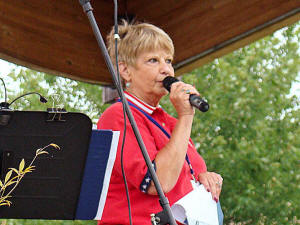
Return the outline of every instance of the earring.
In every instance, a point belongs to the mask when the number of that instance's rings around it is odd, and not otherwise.
[[[131,84],[131,82],[128,82],[125,84],[126,88],[129,88]]]

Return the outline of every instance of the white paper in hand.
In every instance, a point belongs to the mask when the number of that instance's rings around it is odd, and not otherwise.
[[[177,221],[184,224],[188,224],[186,222],[187,219],[189,225],[219,225],[218,219],[217,208],[217,203],[213,200],[210,192],[207,192],[203,185],[198,184],[200,183],[195,184],[193,180],[192,183],[194,190],[189,193],[174,204],[171,208],[174,216]]]

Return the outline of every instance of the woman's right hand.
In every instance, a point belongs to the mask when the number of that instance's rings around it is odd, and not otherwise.
[[[155,158],[157,175],[162,187],[163,191],[167,193],[173,189],[177,182],[185,162],[185,158],[188,147],[188,144],[191,132],[192,125],[194,114],[194,110],[189,101],[189,94],[199,94],[195,88],[191,85],[180,82],[176,82],[172,84],[170,94],[170,100],[175,108],[178,115],[178,119],[172,133],[171,137],[169,141],[158,153]],[[152,182],[148,190],[148,194],[157,194],[153,183]],[[188,89],[190,93],[185,93]]]
[[[190,94],[193,94],[200,95],[198,91],[191,85],[180,81],[172,84],[170,91],[170,100],[174,107],[178,115],[178,119],[179,119],[183,116],[193,116],[195,112],[194,107],[190,104],[189,100]]]

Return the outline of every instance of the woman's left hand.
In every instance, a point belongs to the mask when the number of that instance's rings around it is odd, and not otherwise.
[[[219,174],[212,172],[203,172],[198,175],[198,179],[201,184],[203,184],[207,191],[211,192],[213,199],[217,202],[219,201],[219,197],[221,192],[223,182],[223,178]]]

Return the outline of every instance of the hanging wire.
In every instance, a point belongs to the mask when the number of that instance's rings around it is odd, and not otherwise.
[[[3,84],[5,93],[5,102],[7,102],[7,91],[5,83],[3,79],[1,78],[0,78]]]
[[[126,133],[126,128],[127,124],[126,120],[125,103],[124,101],[120,101],[122,102],[123,110],[124,123],[123,134],[122,144],[121,151],[121,166],[122,174],[124,182],[126,193],[128,207],[128,211],[129,215],[130,225],[132,225],[132,217],[130,199],[127,181],[124,166],[124,148]],[[115,63],[116,67],[117,81],[120,88],[121,90],[122,88],[122,84],[119,71],[118,60],[118,42],[120,39],[118,32],[118,7],[117,0],[114,0],[114,6],[115,4],[114,11],[114,29],[115,49],[115,58],[116,62]]]

